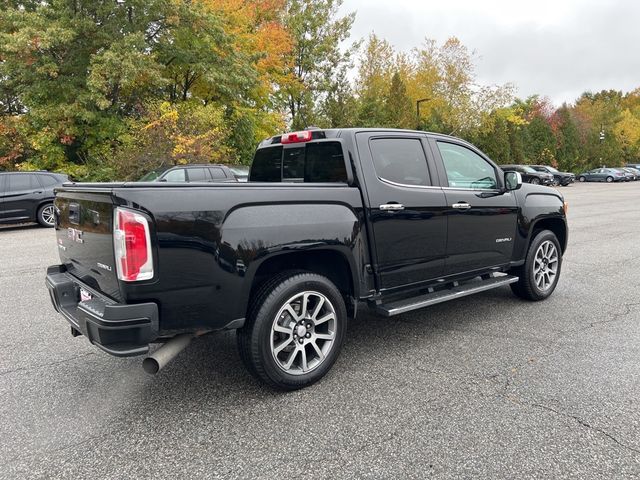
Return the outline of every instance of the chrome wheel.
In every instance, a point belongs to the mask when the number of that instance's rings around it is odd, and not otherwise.
[[[281,307],[272,324],[270,339],[271,352],[276,363],[280,369],[291,375],[301,375],[311,372],[323,363],[334,344],[336,336],[336,324],[337,320],[335,308],[325,295],[315,291],[305,291],[292,297]]]
[[[49,226],[53,226],[55,222],[54,210],[54,206],[52,205],[48,205],[44,207],[43,207],[41,211],[40,215],[42,222]]]
[[[557,249],[554,243],[546,239],[537,249],[534,259],[534,266],[533,270],[535,283],[538,288],[539,289],[544,292],[548,290],[554,285],[556,277],[558,273],[559,257]]]

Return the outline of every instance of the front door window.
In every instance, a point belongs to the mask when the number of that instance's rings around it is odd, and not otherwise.
[[[437,142],[438,148],[442,157],[447,176],[449,187],[477,189],[497,189],[498,186],[495,169],[482,157],[466,147],[446,142]]]

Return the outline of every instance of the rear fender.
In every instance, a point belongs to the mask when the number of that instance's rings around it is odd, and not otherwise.
[[[221,233],[221,252],[226,251],[230,259],[235,258],[236,270],[240,271],[243,278],[238,297],[237,308],[237,317],[244,317],[254,285],[261,280],[259,273],[263,265],[268,262],[276,261],[279,269],[295,268],[307,257],[321,258],[323,251],[328,255],[338,255],[348,264],[352,293],[356,299],[360,291],[360,271],[366,257],[366,238],[359,215],[346,204],[297,204],[255,205],[243,207],[231,212],[225,220]]]

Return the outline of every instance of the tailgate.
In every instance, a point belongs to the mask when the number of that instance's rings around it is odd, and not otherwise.
[[[55,201],[57,218],[56,225],[57,244],[60,257],[68,272],[93,289],[117,300],[122,300],[116,271],[113,238],[113,211],[114,207],[110,191],[85,192],[58,190]]]

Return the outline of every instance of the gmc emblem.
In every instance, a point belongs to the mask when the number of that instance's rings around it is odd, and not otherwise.
[[[84,239],[82,238],[83,232],[79,230],[72,228],[68,228],[68,238],[77,243],[83,244],[84,243]]]

